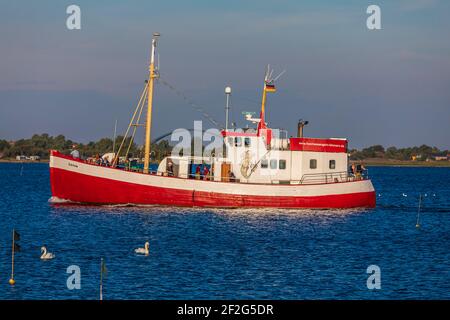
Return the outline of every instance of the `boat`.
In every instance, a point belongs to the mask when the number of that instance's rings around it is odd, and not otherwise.
[[[160,73],[155,63],[155,54],[159,33],[153,35],[148,79],[125,136],[130,132],[135,133],[142,111],[146,106],[144,156],[142,169],[120,165],[120,155],[124,141],[107,166],[61,153],[56,150],[50,150],[50,176],[52,199],[61,203],[76,203],[93,205],[118,204],[229,208],[319,208],[323,209],[338,208],[372,208],[376,206],[375,190],[369,177],[364,171],[349,172],[348,140],[343,138],[321,138],[303,137],[304,120],[299,122],[296,137],[289,137],[285,131],[269,127],[265,117],[266,99],[267,94],[275,91],[275,80],[269,67],[264,79],[260,117],[255,119],[252,114],[246,114],[245,119],[255,126],[239,130],[228,128],[228,113],[226,126],[219,132],[227,151],[222,154],[203,156],[172,154],[162,159],[155,170],[151,170],[151,132],[154,84]]]

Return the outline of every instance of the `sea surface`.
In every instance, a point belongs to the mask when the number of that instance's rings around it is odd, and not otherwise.
[[[450,299],[450,168],[371,167],[369,172],[377,192],[377,208],[370,210],[283,210],[275,209],[229,210],[146,207],[82,206],[62,206],[49,203],[50,193],[48,164],[0,163],[0,299],[99,299],[100,261],[104,258],[107,270],[103,283],[103,299]],[[15,254],[15,286],[8,285],[11,269],[11,240],[13,227],[19,232],[21,251]],[[381,289],[369,290],[367,286],[367,269],[371,264],[380,267]],[[77,265],[81,273],[80,289],[69,290],[67,286],[67,267]],[[44,244],[57,257],[49,261],[40,261],[40,248]],[[143,246],[146,241],[150,241],[150,253],[148,257],[135,255],[134,249]],[[419,217],[418,212],[419,194],[423,197]],[[416,227],[418,217],[420,228]]]

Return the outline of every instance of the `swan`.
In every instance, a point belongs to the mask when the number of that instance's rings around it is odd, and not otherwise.
[[[144,247],[145,248],[139,248],[135,249],[135,253],[140,254],[142,254],[148,256],[149,254],[149,242],[145,242]]]
[[[40,258],[42,260],[49,260],[55,258],[55,255],[53,253],[47,252],[47,248],[44,246],[42,246],[41,249],[42,254]]]

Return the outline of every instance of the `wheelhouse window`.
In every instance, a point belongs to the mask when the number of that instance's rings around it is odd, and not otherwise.
[[[233,137],[228,137],[227,140],[228,138],[228,143],[231,147],[232,146],[234,142],[234,138]]]
[[[286,160],[279,160],[279,169],[284,170],[286,169]]]
[[[335,169],[336,167],[336,161],[334,160],[330,160],[329,163],[329,169]]]
[[[263,169],[267,169],[268,167],[268,161],[267,159],[263,159],[262,161],[261,159],[261,168]]]
[[[246,147],[250,147],[251,143],[251,139],[248,137],[247,136],[244,140],[244,146]]]
[[[235,137],[235,145],[236,147],[240,147],[242,145],[242,141],[241,137]]]
[[[317,160],[315,159],[310,159],[310,169],[316,169],[317,167]]]
[[[277,159],[271,159],[270,162],[270,168],[273,169],[277,169]]]

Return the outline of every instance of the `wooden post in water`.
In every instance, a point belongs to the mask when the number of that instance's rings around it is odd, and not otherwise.
[[[103,275],[105,274],[106,277],[106,272],[107,272],[103,257],[102,259],[101,257],[101,265],[100,282],[100,300],[103,300]]]
[[[100,281],[100,300],[103,300],[102,288],[103,272],[103,258],[101,258],[101,266]]]
[[[11,278],[9,279],[9,283],[10,285],[14,285],[15,284],[14,273],[14,261],[15,247],[15,243],[16,233],[14,229],[13,228],[12,235],[12,252],[11,269]]]
[[[421,204],[422,195],[420,193],[419,198],[418,212],[417,215],[416,228],[419,228],[420,227],[419,220],[420,216]]]

